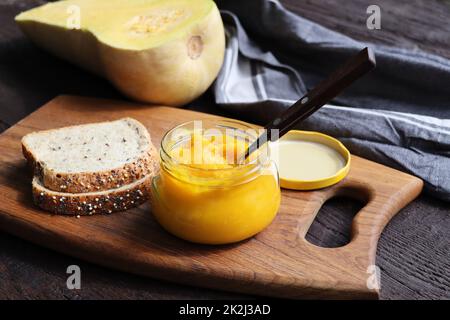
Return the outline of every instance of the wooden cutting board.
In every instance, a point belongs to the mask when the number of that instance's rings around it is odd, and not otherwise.
[[[251,239],[232,245],[215,246],[195,245],[176,238],[164,231],[153,218],[148,204],[126,212],[109,215],[76,218],[50,215],[34,206],[31,200],[31,178],[21,151],[20,138],[29,132],[71,125],[117,119],[126,116],[135,117],[149,129],[154,144],[158,146],[164,133],[179,123],[213,116],[175,108],[146,106],[117,101],[100,100],[70,96],[59,96],[0,135],[0,228],[7,232],[49,248],[105,266],[147,276],[200,286],[264,295],[295,298],[378,298],[378,291],[373,286],[374,274],[370,266],[375,264],[376,245],[380,234],[393,215],[418,195],[422,188],[422,181],[415,177],[353,155],[351,169],[348,177],[335,186],[318,191],[306,192],[283,190],[281,207],[275,220],[267,229]],[[352,226],[352,237],[349,244],[338,248],[320,248],[305,240],[305,236],[319,209],[326,200],[336,195],[347,195],[367,202],[366,206],[355,216]]]

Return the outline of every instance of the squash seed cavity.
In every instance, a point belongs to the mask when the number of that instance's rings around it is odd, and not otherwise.
[[[126,23],[126,27],[131,34],[137,36],[142,36],[151,35],[157,33],[170,31],[187,18],[188,14],[184,11],[186,10],[175,9],[156,12],[145,15],[140,15],[136,16],[131,19]]]

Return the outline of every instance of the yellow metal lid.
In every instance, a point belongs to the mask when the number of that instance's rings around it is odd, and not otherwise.
[[[281,187],[289,189],[302,190],[311,190],[323,188],[335,184],[345,178],[348,173],[350,168],[351,156],[347,148],[338,140],[330,136],[317,132],[307,131],[291,130],[278,141],[271,145],[271,150],[279,170]]]

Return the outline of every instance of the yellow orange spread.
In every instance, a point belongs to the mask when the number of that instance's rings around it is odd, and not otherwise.
[[[152,207],[154,216],[165,229],[179,237],[193,242],[209,244],[221,244],[239,241],[255,235],[269,225],[277,213],[280,202],[280,192],[276,167],[270,162],[264,164],[253,162],[242,164],[236,164],[237,157],[244,152],[247,146],[245,141],[232,136],[214,137],[208,137],[192,134],[190,138],[182,143],[174,143],[167,152],[171,161],[162,161],[160,176],[154,179],[152,191],[153,200]]]

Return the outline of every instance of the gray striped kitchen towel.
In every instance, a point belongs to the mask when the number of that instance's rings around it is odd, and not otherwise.
[[[333,105],[325,106],[301,125],[300,129],[320,131],[338,138],[355,154],[416,175],[425,181],[425,191],[444,200],[450,201],[450,120],[443,120],[450,117],[450,61],[418,50],[408,50],[378,45],[370,45],[376,53],[377,69],[356,83],[333,101]],[[297,100],[347,58],[369,44],[359,42],[321,26],[288,11],[277,0],[225,0],[218,2],[226,26],[227,44],[224,64],[213,88],[217,103],[233,113],[238,118],[263,124]]]

